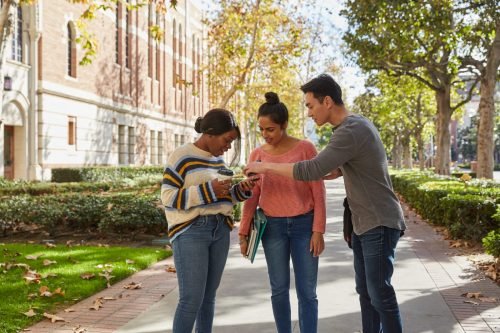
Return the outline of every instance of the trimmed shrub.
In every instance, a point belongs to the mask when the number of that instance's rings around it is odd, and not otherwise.
[[[158,177],[158,181],[161,181],[163,171],[163,167],[159,166],[150,166],[132,167],[128,166],[118,167],[106,167],[100,166],[98,167],[70,168],[56,168],[52,169],[52,182],[59,182],[119,182],[128,178],[132,179],[140,176],[149,175],[154,175]]]
[[[488,234],[482,241],[483,246],[486,252],[487,253],[492,255],[496,258],[500,258],[500,229],[499,229],[489,232]]]
[[[428,172],[400,171],[391,173],[391,179],[395,190],[424,218],[434,224],[447,227],[452,237],[461,238],[478,242],[491,231],[498,229],[500,222],[500,214],[497,207],[500,203],[500,185],[494,182],[474,179],[468,181],[465,177],[460,180],[452,177],[437,176]]]

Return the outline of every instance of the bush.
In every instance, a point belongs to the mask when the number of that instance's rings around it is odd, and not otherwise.
[[[13,197],[0,201],[0,221],[4,234],[22,222],[36,225],[53,235],[60,229],[69,228],[74,231],[81,231],[86,232],[90,231],[113,232],[125,234],[134,231],[139,231],[155,233],[166,230],[166,221],[163,208],[159,202],[159,196],[156,192],[151,194],[125,193],[109,193],[105,195],[93,194],[84,196],[77,194],[40,196],[36,197],[26,195]]]
[[[496,230],[494,230],[488,233],[488,235],[482,240],[483,246],[486,252],[487,253],[492,255],[496,258],[500,258],[500,229]]]
[[[106,167],[100,166],[98,167],[70,168],[56,168],[52,169],[52,182],[59,182],[120,182],[127,178],[132,179],[140,176],[149,175],[154,175],[161,181],[163,171],[163,167],[157,166],[150,166],[132,167],[128,166],[120,167]]]
[[[500,184],[490,181],[461,178],[461,180],[451,177],[440,176],[427,172],[399,171],[390,173],[394,188],[405,200],[412,207],[424,218],[436,225],[446,226],[452,237],[475,241],[479,241],[491,231],[497,229],[500,224],[500,213],[497,208],[500,203]]]

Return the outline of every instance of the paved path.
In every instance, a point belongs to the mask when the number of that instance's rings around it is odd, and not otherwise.
[[[406,333],[469,333],[500,332],[500,288],[477,272],[465,257],[459,255],[430,227],[412,212],[405,208],[408,230],[398,246],[395,276],[393,280],[401,307]],[[32,333],[71,333],[79,325],[89,333],[170,333],[177,299],[177,292],[175,274],[166,272],[165,267],[172,264],[173,259],[169,258],[88,299],[73,306],[74,312],[58,314],[72,322],[68,323],[52,323],[44,321],[30,328]],[[318,288],[319,306],[319,332],[353,333],[361,331],[358,299],[354,289],[352,255],[342,239],[341,232],[342,202],[344,195],[342,180],[327,182],[328,215],[325,253],[321,256]],[[233,232],[230,253],[217,301],[213,333],[276,333],[272,313],[266,267],[262,251],[258,253],[253,265],[241,257],[237,243],[237,232]],[[481,292],[484,296],[496,298],[494,303],[468,299],[460,296],[467,292]],[[106,301],[100,311],[88,310],[96,297],[115,296],[118,300]],[[296,322],[297,304],[295,294],[292,290],[292,309],[295,322],[294,333],[299,331]],[[132,281],[143,284],[143,288],[139,290],[125,290],[122,286]]]

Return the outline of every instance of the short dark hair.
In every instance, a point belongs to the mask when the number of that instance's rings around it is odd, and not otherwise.
[[[330,96],[336,105],[344,105],[342,98],[342,91],[339,85],[330,75],[326,74],[322,74],[310,80],[299,88],[305,93],[311,92],[314,97],[322,103],[326,96]]]
[[[265,95],[266,102],[262,104],[259,108],[258,113],[258,117],[265,116],[269,116],[273,122],[277,124],[284,125],[288,120],[288,109],[284,103],[280,102],[279,98],[277,94],[273,92],[266,92]]]

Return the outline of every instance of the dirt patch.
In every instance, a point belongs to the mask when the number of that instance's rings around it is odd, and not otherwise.
[[[104,234],[99,232],[92,231],[84,232],[77,232],[70,230],[65,230],[61,229],[51,234],[45,231],[39,229],[34,226],[24,225],[14,230],[10,230],[0,236],[0,243],[20,243],[43,244],[47,243],[79,245],[103,245],[126,246],[133,247],[150,246],[155,245],[155,240],[161,239],[165,239],[165,234],[152,235],[138,232],[133,234],[118,234],[108,233]]]

